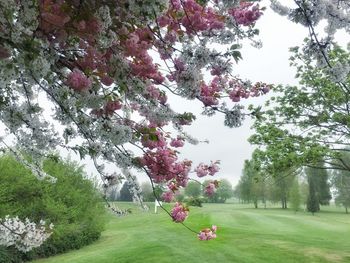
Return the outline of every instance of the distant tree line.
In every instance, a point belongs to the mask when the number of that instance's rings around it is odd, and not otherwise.
[[[227,179],[223,179],[218,182],[219,186],[214,194],[210,196],[205,195],[204,187],[212,181],[208,180],[201,183],[194,181],[190,181],[185,188],[176,195],[174,201],[178,201],[182,202],[184,201],[189,202],[195,200],[194,202],[198,202],[219,203],[225,203],[227,199],[232,198],[233,196],[233,188],[231,183]],[[133,197],[130,191],[131,187],[126,181],[119,190],[116,187],[109,192],[108,199],[112,201],[132,201]],[[161,201],[161,196],[164,190],[162,186],[156,186],[154,194],[151,184],[148,182],[143,182],[141,186],[143,196],[143,200],[147,202],[153,202],[155,199],[155,194]]]
[[[243,172],[238,184],[235,188],[234,193],[235,197],[242,203],[252,203],[256,209],[261,202],[265,208],[267,200],[273,203],[280,202],[281,208],[286,209],[290,206],[295,211],[299,210],[302,204],[310,212],[314,213],[320,211],[320,205],[328,205],[332,197],[330,189],[333,185],[335,189],[339,189],[332,181],[341,176],[342,172],[328,174],[327,169],[322,169],[322,164],[319,165],[320,168],[309,168],[290,169],[279,174],[270,176],[262,174],[258,167],[255,166],[254,161],[245,161]],[[344,198],[343,192],[337,191],[337,196],[343,196],[337,200]],[[345,184],[343,179],[342,183]]]

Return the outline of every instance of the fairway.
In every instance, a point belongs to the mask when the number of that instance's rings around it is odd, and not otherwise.
[[[169,217],[162,211],[157,214],[152,213],[152,209],[148,212],[141,212],[133,204],[127,203],[124,207],[132,207],[133,214],[123,217],[111,217],[101,238],[93,244],[81,249],[47,259],[37,260],[36,263],[124,263],[167,262],[171,263],[236,262],[250,262],[254,263],[265,262],[286,262],[350,262],[350,215],[346,215],[342,210],[335,208],[322,208],[323,212],[318,213],[313,216],[309,213],[300,212],[296,214],[289,210],[284,210],[276,208],[262,209],[254,209],[248,205],[244,206],[235,204],[205,204],[203,208],[190,208],[191,212],[189,217],[185,222],[191,227],[197,230],[216,224],[218,228],[218,238],[210,241],[199,241],[194,234],[178,224],[172,223]]]

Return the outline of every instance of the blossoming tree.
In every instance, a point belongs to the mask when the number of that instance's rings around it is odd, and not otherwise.
[[[189,125],[196,117],[190,112],[174,112],[168,100],[169,93],[191,100],[199,100],[203,105],[205,114],[210,115],[221,111],[225,116],[225,124],[230,127],[239,126],[244,115],[240,106],[227,107],[224,99],[228,98],[235,102],[253,96],[258,96],[268,92],[269,86],[262,83],[252,83],[233,76],[232,63],[242,58],[238,48],[241,39],[249,39],[255,43],[258,32],[253,26],[264,10],[254,1],[152,0],[0,0],[0,121],[6,128],[6,133],[16,138],[16,150],[12,148],[2,139],[3,144],[7,146],[23,164],[30,168],[39,179],[56,180],[41,170],[41,160],[53,149],[59,147],[77,152],[83,158],[88,155],[93,161],[106,189],[124,179],[134,186],[134,196],[142,205],[142,197],[134,176],[130,172],[130,168],[136,168],[148,176],[152,184],[165,183],[169,189],[163,196],[164,200],[170,202],[178,189],[185,186],[189,179],[189,172],[194,170],[200,177],[217,173],[219,169],[218,162],[200,164],[193,170],[191,160],[178,160],[178,149],[187,141],[194,142],[183,130],[183,125]],[[189,211],[183,204],[177,203],[169,214],[175,222],[183,223]],[[215,237],[216,225],[197,234],[200,240],[208,240]],[[112,163],[121,170],[121,174],[105,172],[103,163]],[[214,192],[218,184],[214,181],[207,188],[209,194]],[[20,153],[30,154],[34,162],[27,162]],[[52,118],[46,117],[44,110],[51,107]],[[171,123],[177,132],[172,134],[168,132]],[[63,126],[62,132],[56,128],[58,123]],[[122,213],[117,209],[113,209],[117,213]],[[78,143],[77,138],[84,141]]]

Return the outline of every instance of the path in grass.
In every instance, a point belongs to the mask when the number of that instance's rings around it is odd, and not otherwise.
[[[350,262],[350,216],[343,213],[339,210],[327,211],[319,213],[314,216],[303,212],[295,214],[292,212],[279,209],[254,209],[232,204],[207,204],[202,208],[192,208],[187,224],[192,227],[198,229],[214,224],[218,225],[218,238],[209,242],[197,240],[195,235],[178,224],[173,223],[163,211],[158,214],[140,212],[134,207],[134,213],[128,216],[120,218],[111,217],[109,222],[99,241],[82,249],[47,259],[35,261],[37,263],[128,263],[146,263],[150,262],[169,263],[237,262],[241,263],[250,262],[254,263],[265,262],[271,263],[332,262]],[[128,204],[129,208],[134,205]]]

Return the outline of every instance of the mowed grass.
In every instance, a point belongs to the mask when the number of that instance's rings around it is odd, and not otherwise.
[[[111,217],[101,238],[93,244],[78,250],[50,258],[34,261],[38,263],[63,263],[67,262],[78,263],[139,263],[155,262],[164,263],[169,262],[173,263],[234,262],[250,262],[254,263],[265,262],[271,263],[306,262],[350,262],[350,216],[335,208],[323,208],[323,212],[313,215],[303,212],[295,213],[289,210],[255,208],[234,204],[205,204],[203,208],[197,208],[191,207],[191,213],[186,222],[188,226],[197,230],[214,224],[218,226],[217,239],[209,241],[199,241],[194,233],[189,231],[179,224],[173,223],[163,211],[155,215],[152,209],[148,212],[141,212],[132,204],[122,204],[126,207],[132,207],[133,214],[123,217]]]

